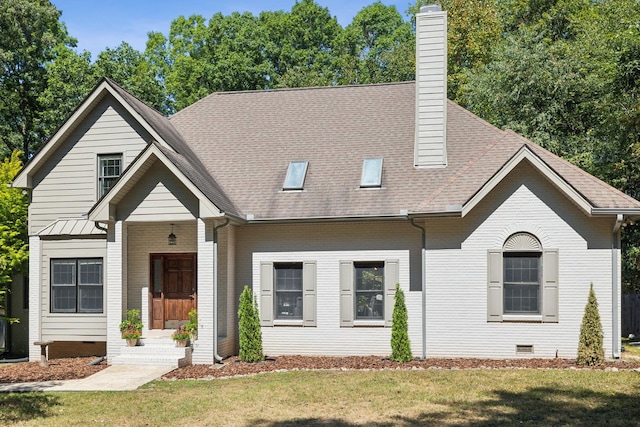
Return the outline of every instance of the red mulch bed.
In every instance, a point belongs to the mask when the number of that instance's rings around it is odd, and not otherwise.
[[[85,357],[81,358],[50,359],[48,367],[41,367],[38,362],[6,363],[0,364],[0,383],[10,383],[33,382],[76,379],[84,378],[93,374],[107,367],[106,361],[96,365],[89,365],[89,363],[97,359],[96,357]]]
[[[283,370],[321,370],[325,369],[352,370],[366,370],[397,369],[411,370],[430,369],[584,369],[576,364],[574,360],[566,359],[523,359],[501,360],[479,359],[436,359],[416,360],[406,363],[397,363],[377,356],[353,357],[319,357],[297,356],[279,356],[266,361],[255,363],[244,363],[239,361],[237,357],[225,359],[223,366],[195,365],[177,369],[163,376],[164,379],[202,379],[228,377],[242,375],[246,375]],[[586,369],[640,369],[640,362],[616,361],[606,363],[600,366]]]
[[[285,370],[367,370],[400,369],[404,370],[437,369],[560,369],[617,369],[621,370],[636,369],[640,370],[640,361],[622,361],[608,362],[598,367],[588,368],[577,366],[574,360],[566,359],[522,359],[502,360],[480,359],[436,359],[416,360],[406,363],[397,363],[377,356],[331,357],[281,356],[257,363],[242,363],[235,357],[225,359],[223,364],[213,367],[209,365],[195,365],[177,369],[165,375],[162,379],[206,379],[227,377]],[[0,364],[0,383],[11,383],[77,379],[87,377],[107,367],[106,361],[96,365],[89,365],[96,357],[53,359],[49,361],[49,366],[45,368],[39,366],[38,362],[29,362],[10,364]]]

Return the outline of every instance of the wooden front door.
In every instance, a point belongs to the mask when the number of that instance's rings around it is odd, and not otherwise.
[[[188,314],[191,309],[196,308],[197,297],[196,280],[196,253],[180,253],[178,254],[151,254],[151,281],[152,285],[150,295],[150,321],[152,329],[176,328],[180,324],[186,323],[189,319]]]

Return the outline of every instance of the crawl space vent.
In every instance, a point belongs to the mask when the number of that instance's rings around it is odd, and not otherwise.
[[[533,345],[516,345],[516,354],[533,354]]]

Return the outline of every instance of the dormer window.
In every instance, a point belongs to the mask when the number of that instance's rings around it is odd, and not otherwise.
[[[121,174],[122,170],[122,154],[111,154],[107,155],[98,155],[98,198],[100,198],[109,191]]]
[[[302,190],[304,183],[308,166],[308,161],[293,161],[289,163],[289,165],[283,186],[283,190]]]
[[[363,164],[361,180],[360,188],[371,188],[380,187],[381,185],[383,158],[370,158],[368,159],[364,159]]]

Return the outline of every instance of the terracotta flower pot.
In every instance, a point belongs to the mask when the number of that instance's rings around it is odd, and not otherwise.
[[[137,345],[138,339],[136,338],[132,338],[130,339],[126,339],[126,343],[128,347],[133,347]]]

